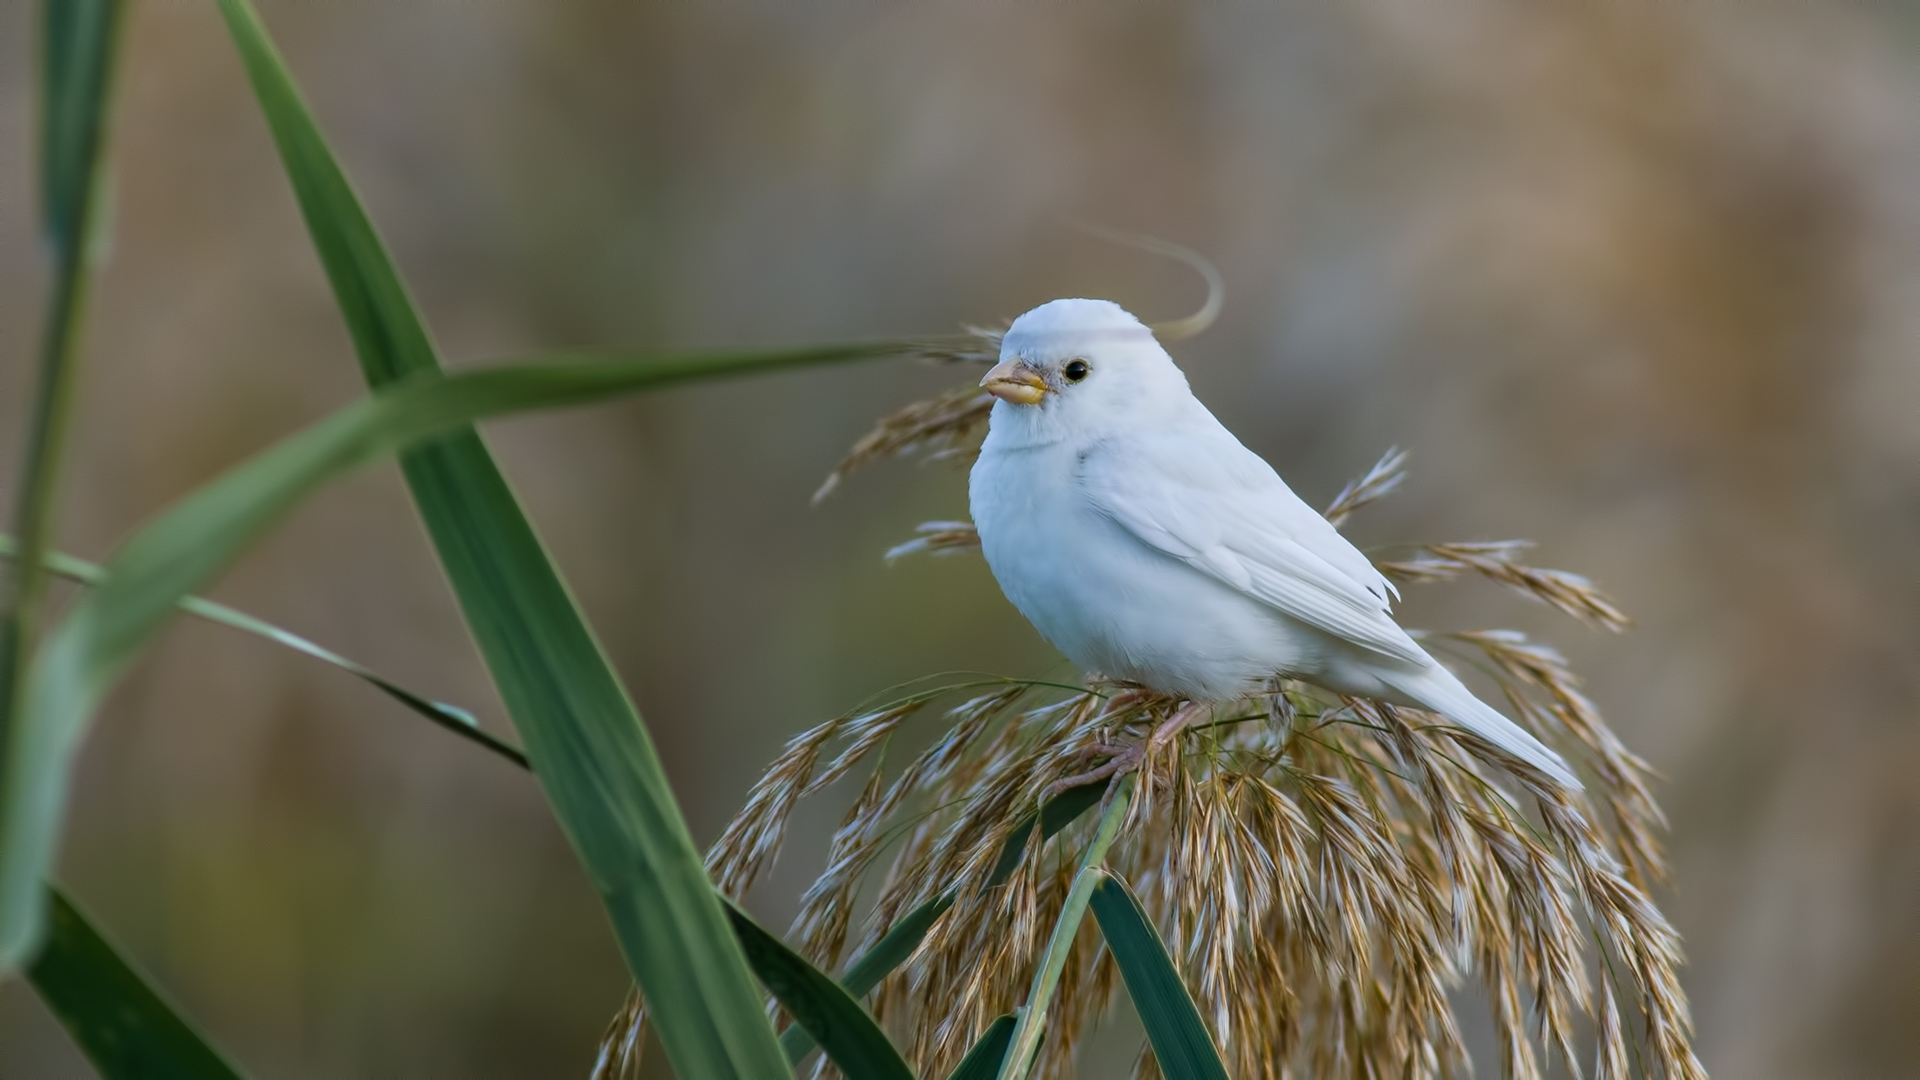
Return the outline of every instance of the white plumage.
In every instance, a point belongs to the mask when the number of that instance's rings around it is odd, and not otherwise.
[[[970,484],[971,509],[987,561],[1007,597],[1045,637],[1083,668],[1198,702],[1222,702],[1262,688],[1277,673],[1297,677],[1333,690],[1424,708],[1441,714],[1573,787],[1580,786],[1559,756],[1474,695],[1400,628],[1389,613],[1395,589],[1326,519],[1297,497],[1266,462],[1247,449],[1192,395],[1185,378],[1146,326],[1108,301],[1063,298],[1017,318],[1003,339],[1000,364],[981,383],[998,397]]]

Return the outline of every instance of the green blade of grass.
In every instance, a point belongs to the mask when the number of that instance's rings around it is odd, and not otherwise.
[[[1012,1040],[997,1074],[999,1080],[1024,1080],[1030,1071],[1044,1032],[1045,1018],[1100,873],[1100,867],[1132,807],[1136,778],[1130,773],[1116,781],[1112,800],[1106,809],[1086,849],[1054,927],[1046,951],[1032,981],[1026,1003],[1021,1007]]]
[[[948,1076],[948,1080],[992,1080],[998,1074],[1015,1030],[1017,1019],[1016,1014],[1006,1014],[996,1019]]]
[[[186,596],[228,564],[274,521],[328,481],[361,465],[490,416],[602,399],[709,375],[898,351],[869,345],[658,358],[620,363],[561,363],[499,368],[453,376],[426,373],[347,407],[249,459],[180,501],[136,534],[107,565],[100,586],[81,597],[36,655],[22,686],[14,743],[0,776],[0,971],[14,970],[29,957],[39,938],[43,881],[52,865],[74,752],[100,699]],[[708,1028],[708,981],[676,975],[677,968],[707,964],[704,924],[688,910],[721,909],[696,855],[683,865],[674,851],[693,846],[630,705],[624,724],[578,699],[590,687],[578,656],[566,665],[565,641],[545,640],[533,631],[553,623],[552,612],[535,606],[526,624],[488,627],[494,646],[519,643],[530,655],[508,658],[520,666],[507,699],[528,738],[533,764],[604,898],[631,968],[672,993],[711,1043],[731,1038],[725,1023]],[[750,982],[745,989],[766,1044],[785,1067]],[[717,928],[744,978],[749,978],[723,913]],[[502,587],[523,583],[518,564],[493,568]]]
[[[340,669],[360,679],[410,710],[443,728],[523,767],[530,767],[525,753],[509,742],[483,729],[474,715],[464,708],[431,699],[352,659],[345,657],[296,634],[225,605],[189,595],[178,602],[181,610],[204,620],[259,637]]]
[[[25,451],[16,519],[28,557],[17,562],[0,587],[0,762],[12,760],[19,679],[36,639],[59,472],[73,396],[75,358],[88,292],[88,259],[96,244],[108,102],[123,6],[118,0],[52,0],[43,5],[41,155],[44,225],[53,259],[53,280]],[[38,993],[108,1080],[159,1075],[194,1080],[236,1079],[239,1074],[128,965],[70,902],[56,892],[51,896],[52,934],[29,974]]]
[[[862,998],[911,955],[940,916],[953,904],[955,896],[951,892],[927,901],[898,920],[873,946],[859,957],[842,976],[839,982],[856,998]],[[1046,801],[1040,810],[1016,826],[1005,843],[987,888],[1005,883],[1019,863],[1036,820],[1041,828],[1043,844],[1099,802],[1109,785],[1103,781],[1069,789]],[[794,1026],[781,1035],[781,1044],[789,1062],[797,1066],[816,1045],[804,1028]]]
[[[749,974],[641,719],[489,453],[474,433],[465,430],[405,457],[402,469],[454,591],[553,807],[607,909],[627,963],[654,1008],[656,1028],[676,1072],[689,1079],[780,1075],[786,1066]],[[365,378],[376,387],[438,368],[428,336],[371,226],[251,6],[244,0],[220,0],[354,342]]]
[[[172,1014],[57,891],[53,891],[48,941],[29,973],[106,1076],[228,1076],[230,1072],[208,1072],[201,1059],[225,1066],[190,1026]],[[952,899],[940,898],[911,913],[849,972],[842,985],[858,984],[860,991],[822,989],[833,981],[730,903],[730,921],[754,971],[796,1016],[807,1015],[808,1028],[835,1032],[834,1058],[849,1077],[897,1078],[898,1054],[853,998],[869,989],[910,953]],[[225,605],[190,596],[180,601],[179,610],[261,637],[360,675],[445,726],[470,724],[464,712],[429,701],[310,641]],[[48,556],[48,568],[58,576],[96,587],[107,577],[104,567],[56,552]],[[969,1053],[976,1070],[985,1047],[995,1066],[1013,1027],[1010,1016]],[[13,539],[0,533],[0,559],[14,556]],[[527,761],[510,747],[490,746],[525,767]]]
[[[525,755],[516,747],[479,727],[478,720],[465,709],[426,697],[360,663],[340,655],[290,631],[223,604],[190,595],[179,602],[180,609],[201,619],[262,638],[336,667],[358,677],[421,716],[520,765],[527,766]],[[56,551],[46,554],[46,567],[53,575],[86,585],[98,585],[105,575],[104,569],[96,564]],[[0,559],[13,559],[18,552],[14,538],[0,533]]]
[[[925,902],[899,919],[875,945],[854,962],[840,980],[840,985],[856,999],[862,998],[914,951],[935,922],[955,901],[950,893]],[[795,1025],[781,1034],[782,1050],[790,1064],[798,1066],[818,1044],[805,1026]]]
[[[121,961],[57,889],[52,894],[48,943],[30,970],[30,976],[106,1077],[165,1075],[191,1077],[232,1075],[216,1053]],[[898,1054],[855,1001],[908,956],[953,898],[941,897],[908,914],[849,970],[836,994],[825,994],[819,983],[832,981],[730,903],[730,921],[756,974],[796,1016],[805,1013],[813,1030],[829,1027],[852,1046],[835,1048],[834,1059],[850,1077],[893,1077]],[[180,600],[179,610],[261,637],[358,675],[434,720],[464,733],[473,720],[461,709],[429,701],[358,664],[279,627],[219,603],[192,596]],[[997,1066],[1014,1026],[1010,1015],[992,1025],[952,1077],[986,1080]],[[87,585],[100,585],[107,571],[90,562],[54,551],[46,559],[53,574]],[[1070,798],[1071,806],[1049,802],[1042,815],[1049,837],[1092,803],[1092,799]],[[524,767],[527,760],[510,746],[487,744]],[[16,554],[12,538],[0,533],[0,559]],[[801,1054],[817,1044],[809,1036]],[[807,1026],[790,1030],[806,1035]]]
[[[164,1004],[140,983],[63,897],[53,893],[48,943],[29,971],[36,984],[57,997],[56,1011],[108,1077],[154,1074],[118,1072],[114,1052],[128,1058],[134,1068],[165,1069],[166,1076],[222,1076],[171,1058],[213,1055],[187,1024],[166,1012]],[[887,1058],[899,1059],[896,1052],[844,988],[824,1001],[820,982],[831,980],[730,904],[730,922],[757,975],[797,1015],[807,1015],[811,1029],[829,1028],[842,1043],[851,1038],[853,1047],[835,1046],[835,1060],[852,1077],[898,1077]],[[278,627],[215,602],[189,596],[179,603],[180,610],[259,636],[358,674],[444,725],[465,725],[464,712],[444,719],[439,713],[456,711],[399,688],[357,664]],[[907,916],[848,976],[868,990],[909,952],[952,901],[944,897]],[[53,573],[87,585],[99,585],[107,575],[102,567],[64,554],[51,553],[47,561]],[[0,559],[14,555],[13,538],[0,534]],[[510,747],[490,746],[525,767],[526,759]],[[870,1056],[882,1060],[877,1068],[864,1064]],[[877,1037],[886,1049],[871,1045]]]
[[[117,0],[50,0],[42,5],[42,63],[41,174],[44,225],[58,260],[76,262],[85,259],[108,118],[106,107],[114,70],[114,54],[123,5]]]
[[[924,903],[903,917],[870,949],[851,965],[839,981],[854,997],[863,997],[870,992],[889,974],[910,956],[937,920],[954,902],[954,895],[950,893]]]
[[[1037,817],[1043,844],[1098,803],[1110,786],[1105,780],[1068,789],[1047,800],[1036,814],[1031,814],[1014,828],[1004,845],[994,870],[988,880],[988,888],[1002,884],[1008,880],[1024,856],[1029,838]]]
[[[39,556],[50,543],[59,473],[73,399],[75,359],[88,290],[88,255],[98,227],[103,148],[122,5],[118,0],[50,0],[42,5],[41,179],[44,229],[52,258],[52,279],[18,487],[15,527],[31,557],[0,576],[0,760],[10,755],[21,675],[36,644],[45,575]]]
[[[190,1026],[173,1015],[63,898],[53,891],[48,943],[30,970],[31,979],[59,1002],[49,1001],[77,1039],[86,1040],[89,1056],[110,1080],[127,1075],[149,1076],[155,1073],[117,1071],[115,1052],[127,1057],[133,1069],[166,1069],[164,1074],[190,1077],[231,1075],[205,1071],[191,1060],[197,1056],[219,1059]],[[807,1012],[816,1031],[823,1021],[843,1033],[849,1025],[842,1014],[908,955],[953,900],[943,896],[904,917],[841,981],[840,1001],[816,1002],[824,975],[730,904],[730,920],[752,967],[770,990],[778,983],[791,1013]],[[464,732],[467,714],[396,686],[361,666],[290,632],[224,605],[189,595],[178,604],[182,611],[261,637],[357,674],[438,722]],[[985,1033],[954,1077],[991,1078],[979,1068],[996,1068],[1012,1030],[1011,1015]],[[107,573],[96,564],[57,552],[48,555],[48,568],[57,575],[87,585],[100,585]],[[834,1059],[853,1077],[894,1074],[862,1069],[857,1046],[851,1055],[843,1048]],[[14,556],[13,538],[0,533],[0,559]],[[487,744],[524,767],[527,760],[511,747]],[[886,1038],[875,1028],[855,1032],[856,1043]],[[800,1051],[800,1057],[817,1044],[809,1034]],[[855,1024],[873,1025],[863,1011]],[[796,1026],[787,1033],[807,1035],[807,1028]],[[888,1042],[885,1053],[898,1057]]]
[[[730,899],[725,907],[754,973],[799,1025],[809,1033],[848,1080],[914,1080],[914,1075],[883,1031],[849,991],[765,929]]]
[[[121,958],[71,901],[56,890],[50,890],[50,931],[47,944],[28,972],[34,988],[106,1080],[239,1080],[241,1074],[133,968]]]
[[[1160,1070],[1167,1080],[1227,1080],[1228,1074],[1209,1033],[1162,940],[1131,891],[1111,874],[1100,870],[1100,880],[1089,903],[1145,1027]]]
[[[147,1076],[164,1067],[166,1076],[229,1076],[199,1063],[203,1059],[226,1067],[191,1027],[170,1012],[57,891],[52,892],[49,940],[29,972],[36,985],[59,1000],[49,1002],[107,1077]],[[888,1041],[882,1053],[872,1040],[886,1038],[855,1002],[905,959],[953,901],[950,895],[931,901],[902,918],[840,981],[842,989],[822,1003],[820,981],[832,981],[731,904],[730,920],[752,967],[770,991],[777,983],[791,1014],[808,1013],[814,1031],[824,1023],[844,1035],[851,1025],[855,1047],[836,1051],[834,1059],[850,1077],[894,1075],[888,1056],[899,1057]],[[225,605],[191,596],[180,600],[179,610],[261,637],[356,674],[440,723],[464,731],[473,722],[463,710],[430,701],[297,635]],[[1011,1014],[993,1024],[949,1080],[986,1080],[993,1075],[1014,1027]],[[1049,837],[1095,802],[1104,785],[1097,785],[1089,799],[1076,790],[1049,802],[1039,816]],[[96,564],[54,551],[47,558],[53,574],[87,585],[100,585],[107,572]],[[488,745],[524,767],[526,758],[505,745]],[[16,553],[12,538],[0,533],[0,559]],[[879,1072],[862,1064],[866,1057],[882,1058]],[[800,1057],[817,1044],[810,1035],[800,1049]],[[795,1026],[788,1034],[808,1034],[808,1027]]]
[[[45,547],[51,529],[54,497],[72,396],[74,360],[87,297],[88,257],[98,225],[103,151],[108,121],[108,106],[122,6],[119,0],[50,0],[42,5],[41,179],[44,229],[52,258],[53,277],[21,477],[16,523],[27,549],[37,553]],[[31,637],[33,610],[43,578],[39,565],[18,565],[6,611],[22,625],[9,644],[20,651],[11,658],[23,661]]]

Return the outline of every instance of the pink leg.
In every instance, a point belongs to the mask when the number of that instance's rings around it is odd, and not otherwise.
[[[1089,771],[1062,779],[1049,786],[1043,794],[1043,800],[1049,799],[1063,791],[1107,779],[1137,769],[1149,754],[1177,738],[1182,731],[1196,721],[1210,714],[1211,705],[1201,702],[1188,702],[1154,730],[1145,746],[1098,744],[1086,748],[1086,755],[1094,756],[1106,753],[1113,754],[1107,761]]]
[[[1114,754],[1107,761],[1091,770],[1061,779],[1050,785],[1042,794],[1043,802],[1067,790],[1108,779],[1115,775],[1136,769],[1145,756],[1142,748],[1136,745],[1120,746],[1100,744],[1087,748],[1087,756],[1095,756],[1102,753]]]
[[[1156,749],[1177,737],[1183,730],[1211,713],[1211,705],[1203,702],[1189,702],[1177,711],[1157,728],[1150,738],[1148,745],[1149,749]]]
[[[1105,715],[1116,716],[1153,697],[1154,693],[1143,688],[1131,688],[1118,691],[1105,701],[1102,711]]]

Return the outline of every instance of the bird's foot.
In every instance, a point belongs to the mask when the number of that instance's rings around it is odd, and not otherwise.
[[[1159,749],[1176,738],[1180,733],[1197,721],[1207,717],[1211,714],[1211,705],[1207,703],[1189,701],[1176,711],[1153,732],[1148,741],[1149,752]]]
[[[1047,801],[1068,790],[1102,781],[1109,781],[1115,777],[1137,769],[1144,759],[1144,749],[1141,745],[1096,743],[1083,748],[1079,755],[1084,758],[1106,756],[1107,760],[1091,770],[1063,778],[1048,786],[1042,794],[1042,802]]]
[[[1104,704],[1103,713],[1108,717],[1118,716],[1153,698],[1156,693],[1143,687],[1130,687],[1118,691],[1110,696]]]
[[[1042,794],[1043,801],[1071,789],[1113,778],[1138,770],[1151,754],[1156,753],[1177,738],[1180,733],[1196,721],[1210,714],[1211,706],[1201,702],[1188,702],[1156,728],[1144,744],[1120,744],[1096,743],[1083,748],[1079,753],[1083,758],[1106,757],[1106,761],[1091,770],[1061,779],[1048,786]],[[1149,696],[1149,691],[1126,691],[1122,693]]]

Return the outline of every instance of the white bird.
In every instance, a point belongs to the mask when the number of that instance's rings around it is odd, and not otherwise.
[[[1581,784],[1558,755],[1476,696],[1396,625],[1389,606],[1398,593],[1373,564],[1210,413],[1149,329],[1116,303],[1061,298],[1015,319],[1002,341],[1000,361],[980,383],[995,396],[989,430],[970,478],[970,505],[986,560],[1006,596],[1048,640],[1082,668],[1189,701],[1153,738],[1161,742],[1217,704],[1263,689],[1275,676],[1297,677],[1333,691],[1431,710],[1576,789]]]

